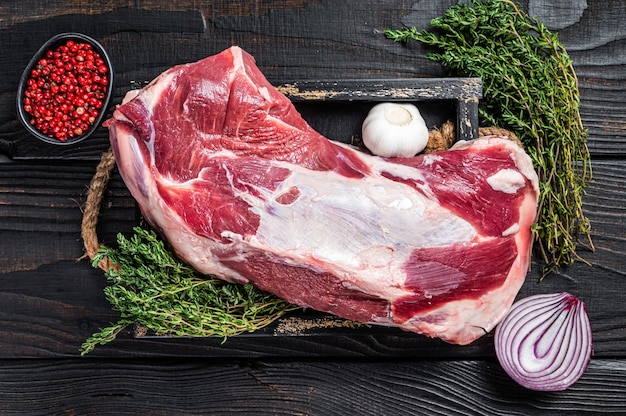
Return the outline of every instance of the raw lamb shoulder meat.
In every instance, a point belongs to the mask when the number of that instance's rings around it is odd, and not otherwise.
[[[504,316],[525,279],[530,256],[531,224],[535,219],[538,190],[537,177],[528,156],[513,141],[493,136],[456,144],[451,150],[404,159],[388,159],[375,157],[319,135],[301,117],[290,101],[271,86],[257,67],[252,56],[236,46],[198,62],[170,68],[141,90],[130,91],[106,123],[119,171],[145,217],[166,238],[179,256],[199,271],[236,283],[251,283],[293,303],[361,322],[393,326],[464,345],[489,332]]]

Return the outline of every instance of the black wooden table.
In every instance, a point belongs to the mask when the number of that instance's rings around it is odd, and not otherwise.
[[[596,251],[579,253],[592,265],[578,262],[539,282],[539,266],[535,263],[519,296],[568,290],[586,302],[594,331],[595,355],[585,375],[566,392],[540,393],[523,390],[508,378],[495,359],[491,334],[464,348],[391,329],[319,324],[315,331],[293,332],[275,327],[253,334],[234,337],[224,344],[218,339],[189,339],[139,336],[130,328],[115,341],[81,358],[78,347],[95,331],[118,318],[101,293],[106,283],[102,273],[85,261],[80,226],[87,188],[101,154],[108,149],[107,131],[101,127],[92,138],[76,146],[47,146],[28,136],[17,119],[15,105],[17,82],[24,67],[42,43],[59,32],[79,31],[97,38],[111,55],[116,73],[113,105],[131,86],[147,82],[173,64],[194,61],[237,44],[254,55],[260,68],[274,85],[329,79],[376,79],[446,77],[445,69],[425,58],[426,52],[419,44],[399,45],[383,37],[383,29],[405,25],[422,28],[456,1],[303,1],[123,2],[41,2],[26,0],[0,4],[0,329],[0,414],[289,414],[293,415],[504,414],[626,413],[626,180],[626,4],[623,0],[595,1],[529,0],[522,5],[558,33],[573,59],[580,83],[582,120],[590,132],[589,144],[593,159],[593,178],[585,198],[585,214],[590,218]],[[104,243],[113,242],[118,232],[129,232],[138,220],[135,204],[118,175],[114,174],[106,195],[97,232]],[[326,108],[318,103],[302,111],[331,137],[342,113],[361,112],[358,103],[347,102]],[[302,318],[317,322],[334,318],[316,315]]]

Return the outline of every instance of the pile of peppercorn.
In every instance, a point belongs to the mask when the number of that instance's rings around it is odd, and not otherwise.
[[[63,44],[46,52],[34,66],[26,83],[23,101],[23,110],[31,116],[29,123],[35,128],[45,135],[63,141],[79,137],[87,132],[94,123],[102,109],[109,83],[108,69],[102,56],[88,43],[73,40],[69,40]]]

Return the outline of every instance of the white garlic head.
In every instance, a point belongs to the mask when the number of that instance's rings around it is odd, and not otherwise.
[[[362,138],[365,145],[374,155],[386,157],[411,157],[424,150],[428,141],[428,130],[424,120],[416,106],[408,103],[398,103],[384,102],[376,105],[370,110],[362,126]]]

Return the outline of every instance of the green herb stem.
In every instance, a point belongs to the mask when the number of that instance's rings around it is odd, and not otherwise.
[[[93,260],[94,268],[105,257],[119,267],[106,271],[105,276],[111,284],[104,289],[105,296],[115,310],[120,313],[120,319],[92,335],[81,347],[82,356],[91,351],[98,345],[103,345],[114,340],[119,333],[131,324],[138,324],[156,333],[180,337],[218,337],[223,339],[247,332],[253,332],[270,324],[286,313],[300,308],[270,294],[260,291],[249,284],[245,285],[231,284],[211,276],[202,275],[178,260],[153,231],[148,231],[136,226],[130,239],[125,238],[122,234],[118,235],[118,248],[102,247]]]
[[[427,57],[449,68],[454,75],[482,77],[485,102],[479,111],[481,122],[511,130],[521,139],[537,170],[540,182],[538,217],[533,229],[538,252],[546,262],[544,274],[582,258],[577,253],[577,245],[583,235],[593,250],[590,234],[590,224],[583,211],[582,199],[591,176],[590,155],[587,146],[587,132],[580,118],[578,81],[570,58],[557,36],[549,31],[544,24],[529,16],[512,0],[476,0],[471,5],[459,4],[451,7],[443,15],[432,20],[433,31],[418,31],[415,27],[384,31],[385,35],[394,41],[405,42],[415,40],[436,49]]]

